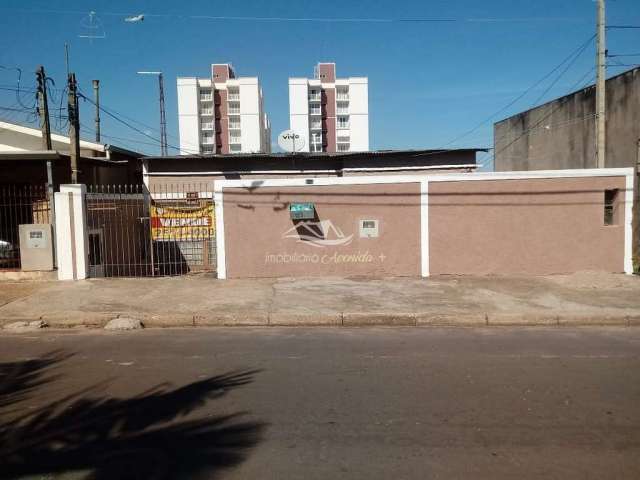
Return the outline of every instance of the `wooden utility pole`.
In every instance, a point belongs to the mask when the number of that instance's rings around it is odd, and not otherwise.
[[[606,164],[605,162],[606,148],[606,47],[606,27],[605,0],[597,0],[597,43],[596,66],[597,70],[596,93],[596,152],[597,168],[604,168]]]
[[[69,126],[70,148],[71,179],[71,183],[75,184],[78,183],[78,167],[80,155],[79,124],[79,118],[76,77],[74,73],[70,73],[68,77],[68,116]]]
[[[99,94],[99,80],[96,79],[92,81],[94,93],[95,115],[95,139],[97,143],[101,143],[100,124],[100,117]]]

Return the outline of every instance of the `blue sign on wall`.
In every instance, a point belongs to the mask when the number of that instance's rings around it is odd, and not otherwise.
[[[315,219],[315,208],[313,203],[291,203],[289,208],[290,214],[290,218],[294,220],[298,220]]]

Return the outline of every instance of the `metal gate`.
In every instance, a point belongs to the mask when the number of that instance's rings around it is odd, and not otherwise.
[[[203,272],[216,271],[214,207],[212,193],[201,186],[183,185],[161,188],[150,191],[143,185],[89,186],[86,199],[89,245],[89,275],[93,277],[137,277],[181,275],[193,272]]]

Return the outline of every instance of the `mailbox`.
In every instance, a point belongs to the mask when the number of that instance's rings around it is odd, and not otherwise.
[[[313,203],[291,203],[289,208],[290,214],[290,218],[293,220],[300,220],[315,219],[315,208]]]

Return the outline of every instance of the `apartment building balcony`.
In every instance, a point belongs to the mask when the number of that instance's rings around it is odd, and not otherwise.
[[[214,144],[214,140],[213,136],[209,137],[202,137],[201,142],[202,145],[212,145]]]
[[[240,100],[240,96],[239,93],[229,93],[227,98],[229,102],[230,101],[238,101]]]
[[[339,122],[336,124],[336,128],[339,129],[349,129],[349,122]]]
[[[314,121],[310,122],[310,129],[313,130],[321,130],[322,128],[322,122],[320,121]]]
[[[336,140],[337,143],[344,143],[349,144],[350,142],[350,137],[348,136],[338,136]]]
[[[349,107],[348,103],[342,102],[338,103],[337,102],[336,112],[337,114],[341,114],[346,115],[349,113]]]
[[[350,144],[348,143],[337,143],[337,148],[335,149],[339,152],[348,152],[350,149]]]
[[[209,89],[204,89],[199,91],[199,98],[201,102],[209,102],[213,101],[213,94],[211,90]]]
[[[201,129],[207,131],[212,130],[214,129],[214,125],[213,122],[203,122],[201,125]]]
[[[213,108],[202,108],[200,111],[200,115],[203,116],[213,116],[214,111]]]
[[[348,101],[349,99],[349,93],[348,89],[339,87],[336,91],[336,99],[339,100]]]
[[[228,110],[228,114],[231,115],[240,115],[240,108],[238,107],[232,107],[230,106]]]
[[[309,110],[310,115],[320,115],[322,114],[322,110],[319,105],[317,107],[311,106],[311,108]]]
[[[228,128],[230,129],[228,130],[239,130],[241,129],[241,125],[240,122],[229,122]]]
[[[230,145],[231,144],[240,144],[241,142],[241,136],[235,135],[231,135],[229,138]]]

